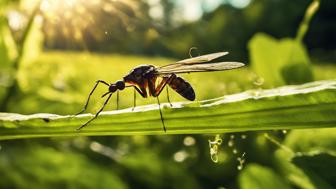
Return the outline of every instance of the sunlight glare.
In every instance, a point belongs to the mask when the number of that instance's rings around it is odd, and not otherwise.
[[[157,19],[159,20],[163,18],[164,14],[163,8],[161,4],[156,4],[158,5],[151,6],[151,8],[149,10],[149,14],[153,19]]]
[[[18,31],[18,30],[22,29],[25,24],[25,17],[18,12],[16,11],[9,11],[7,15],[10,28],[14,30],[14,31]]]
[[[242,9],[248,6],[251,2],[251,0],[230,0],[230,4],[234,7],[240,9]]]

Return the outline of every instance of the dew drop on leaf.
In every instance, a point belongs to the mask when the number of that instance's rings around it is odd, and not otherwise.
[[[213,141],[209,140],[207,141],[209,142],[210,154],[211,159],[214,163],[218,163],[218,157],[219,147],[222,143],[222,139],[221,139],[220,135],[216,135],[215,139]]]
[[[237,154],[238,153],[237,149],[233,149],[233,152],[232,150],[233,154]]]
[[[234,142],[235,141],[232,140],[228,141],[228,145],[229,147],[233,147],[234,146]]]
[[[184,138],[183,142],[185,146],[191,146],[195,144],[196,142],[194,138],[190,136],[188,136]]]
[[[245,162],[245,154],[247,153],[244,152],[241,157],[238,157],[237,160],[239,163],[239,165],[237,167],[238,170],[242,170],[243,168],[243,166]]]

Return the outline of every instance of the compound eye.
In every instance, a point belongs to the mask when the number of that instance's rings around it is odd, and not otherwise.
[[[119,80],[119,81],[116,82],[116,85],[117,89],[122,90],[125,88],[125,84],[124,81]]]

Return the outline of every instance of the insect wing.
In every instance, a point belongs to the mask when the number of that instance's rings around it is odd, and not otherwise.
[[[187,64],[198,63],[207,62],[226,55],[229,53],[227,52],[217,52],[219,53],[215,53],[199,56],[186,59],[176,62],[176,63],[181,64],[179,63],[183,64]]]
[[[161,74],[180,73],[201,72],[208,72],[217,71],[228,70],[238,68],[244,66],[245,64],[238,62],[218,62],[214,63],[210,63],[190,64],[176,64],[176,66],[174,67],[162,67],[156,68],[156,70],[157,74]]]

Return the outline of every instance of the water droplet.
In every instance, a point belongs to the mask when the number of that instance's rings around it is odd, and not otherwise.
[[[248,79],[252,82],[253,85],[259,86],[263,85],[265,80],[264,79],[264,78],[257,75],[257,74],[253,72],[248,75]]]
[[[284,134],[287,134],[287,130],[282,130],[283,135]]]
[[[218,155],[216,154],[212,154],[211,156],[211,160],[215,163],[218,163]]]
[[[243,166],[242,165],[238,165],[237,168],[238,170],[242,170]]]
[[[246,139],[247,137],[247,135],[243,134],[241,135],[241,139]]]
[[[177,162],[182,162],[187,158],[189,154],[185,151],[179,151],[175,153],[173,158],[175,158],[173,159]]]
[[[230,134],[230,139],[234,139],[235,137],[236,136],[232,134],[231,136]]]
[[[228,142],[228,146],[231,147],[235,146],[234,145],[234,141],[233,140],[229,140]]]
[[[233,152],[235,154],[239,153],[238,152],[237,149],[233,149],[232,153]]]
[[[190,136],[186,136],[188,137],[185,137],[183,142],[185,146],[191,146],[195,144],[196,142],[194,138]]]
[[[251,90],[250,95],[251,93],[251,96],[255,99],[257,99],[261,98],[262,94],[263,94],[263,90],[261,89],[254,89],[256,90]]]
[[[238,157],[237,160],[239,163],[239,165],[237,167],[238,170],[242,170],[243,168],[243,166],[245,162],[245,158],[244,158],[246,153],[244,152],[241,157]]]
[[[215,139],[214,141],[208,140],[210,149],[210,154],[211,160],[215,163],[219,162],[218,161],[218,157],[219,147],[220,146],[222,142],[222,138],[221,140],[220,135],[216,135]]]
[[[102,151],[103,147],[100,143],[96,142],[91,142],[90,147],[91,150],[95,152],[97,152]]]
[[[260,77],[256,77],[254,81],[253,82],[254,85],[259,86],[263,85],[264,83],[264,78]]]

